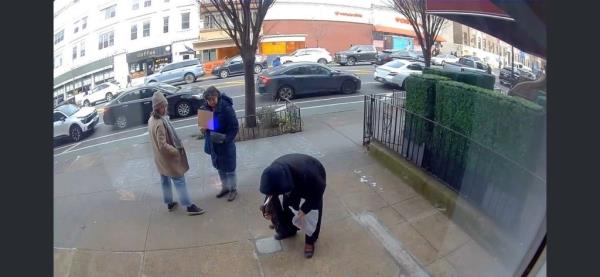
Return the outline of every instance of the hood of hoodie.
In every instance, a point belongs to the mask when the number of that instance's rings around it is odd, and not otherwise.
[[[292,175],[289,167],[279,163],[273,163],[263,171],[261,178],[260,185],[260,192],[266,195],[278,195],[283,194],[289,192],[294,188]]]
[[[224,94],[221,94],[219,98],[219,99],[215,112],[219,112],[222,111],[225,106],[233,106],[233,99],[228,96]]]

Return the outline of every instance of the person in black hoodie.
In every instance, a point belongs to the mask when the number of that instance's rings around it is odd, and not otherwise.
[[[326,174],[325,169],[321,163],[315,158],[308,155],[295,153],[285,155],[278,158],[269,166],[262,173],[260,184],[260,192],[270,198],[268,211],[265,215],[266,218],[271,219],[276,231],[275,239],[278,240],[284,239],[295,235],[298,229],[292,222],[294,215],[289,207],[299,210],[300,222],[304,222],[303,216],[313,210],[319,210],[318,221],[315,232],[311,236],[305,235],[305,246],[304,253],[306,258],[311,258],[314,253],[314,245],[319,235],[323,210],[323,196],[326,186]],[[283,194],[283,203],[280,203],[279,195]],[[301,199],[305,199],[304,204],[300,205]]]
[[[217,196],[218,199],[228,194],[228,201],[233,201],[237,196],[236,173],[235,175],[236,163],[236,153],[235,138],[239,129],[239,124],[235,112],[232,99],[226,95],[221,93],[217,88],[211,86],[206,89],[203,96],[206,101],[206,105],[201,108],[213,112],[214,130],[202,130],[205,135],[205,140],[204,151],[211,156],[212,164],[219,174],[222,185],[222,189]]]

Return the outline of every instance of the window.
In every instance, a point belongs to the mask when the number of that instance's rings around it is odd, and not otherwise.
[[[216,60],[216,49],[210,49],[206,50],[203,50],[202,53],[202,61],[204,61],[204,62]]]
[[[183,55],[183,59],[186,60],[187,60],[191,57],[188,55]]]
[[[103,49],[114,45],[114,31],[109,31],[111,32],[104,33],[99,36],[99,49]]]
[[[111,6],[102,10],[105,16],[105,19],[109,19],[115,17],[116,15],[116,5],[112,5],[114,6]]]
[[[55,45],[63,41],[64,39],[64,30],[62,30],[60,31],[54,35],[54,45]]]
[[[164,17],[163,20],[164,24],[163,22],[163,33],[168,33],[169,29],[169,17],[167,16],[168,17]]]
[[[76,59],[78,55],[77,46],[73,47],[72,55],[72,59],[74,60]]]
[[[137,25],[132,25],[131,28],[131,40],[133,40],[137,39],[137,35],[138,31],[137,29]]]
[[[150,88],[145,88],[147,89],[142,89],[141,92],[140,98],[142,99],[151,98],[153,95],[157,90],[158,89]]]
[[[164,0],[165,3],[169,3],[171,1],[167,0]]]
[[[81,42],[80,45],[80,57],[86,56],[85,55],[85,42]]]
[[[62,66],[62,55],[58,55],[54,57],[54,68],[60,68],[58,67]]]
[[[150,7],[151,5],[151,0],[144,0],[144,7]]]
[[[488,47],[486,39],[483,39],[483,49],[486,50],[487,50]]]
[[[87,17],[83,17],[81,20],[82,23],[81,30],[85,30],[87,27]]]
[[[75,21],[74,26],[74,34],[78,33],[79,29],[79,21]]]
[[[151,22],[147,21],[143,23],[143,37],[147,37],[150,36],[150,23]]]
[[[119,98],[119,102],[123,103],[124,102],[132,101],[140,99],[140,90],[136,89],[137,90],[133,90],[126,94],[120,99]]]
[[[466,32],[463,32],[463,44],[468,45],[468,37]]]
[[[139,0],[132,0],[132,10],[138,10],[139,8]]]
[[[373,46],[362,46],[358,48],[360,49],[360,50],[364,52],[375,51],[373,48]]]
[[[186,30],[189,29],[190,24],[189,20],[190,20],[190,12],[181,14],[182,20],[182,30]]]
[[[308,73],[314,75],[328,75],[330,74],[329,70],[326,69],[320,66],[310,66],[308,69]]]
[[[65,119],[66,118],[62,113],[58,112],[54,112],[53,118],[54,120],[54,122],[59,121],[61,121]]]

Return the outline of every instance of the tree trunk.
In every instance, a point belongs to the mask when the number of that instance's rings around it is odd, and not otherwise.
[[[256,118],[255,89],[254,71],[255,59],[255,54],[251,51],[247,51],[246,55],[242,55],[244,66],[245,93],[245,106],[246,126],[251,128],[256,126]]]

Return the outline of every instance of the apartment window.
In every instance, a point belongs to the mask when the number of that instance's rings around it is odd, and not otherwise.
[[[75,21],[74,26],[74,34],[78,33],[79,29],[79,21]]]
[[[163,33],[168,33],[169,29],[169,17],[167,16],[168,17],[164,17],[163,20],[164,24],[163,25]]]
[[[75,47],[73,47],[72,55],[72,59],[74,60],[76,59],[78,54],[77,47],[76,45]]]
[[[87,26],[87,17],[84,17],[80,20],[82,21],[82,25],[81,30],[85,30]]]
[[[85,42],[81,42],[80,47],[80,57],[86,56],[85,55]]]
[[[148,21],[143,23],[143,37],[146,37],[150,36],[150,22]]]
[[[182,30],[186,30],[189,29],[190,24],[189,19],[190,21],[190,14],[189,12],[187,13],[183,13],[181,14],[182,22]]]
[[[137,25],[132,25],[131,28],[131,40],[133,40],[137,39],[137,35],[138,31],[137,29]]]
[[[463,32],[463,44],[468,45],[468,37],[466,32]]]
[[[111,6],[102,10],[105,16],[105,19],[109,19],[115,17],[116,15],[116,5],[112,5],[114,6]]]
[[[151,0],[144,0],[144,7],[150,7],[151,5]]]
[[[486,50],[487,50],[487,46],[486,39],[483,39],[483,49]]]
[[[202,55],[202,61],[204,62],[216,60],[216,49],[211,49],[209,50],[203,50]]]
[[[62,66],[62,55],[58,55],[54,57],[54,68],[60,68],[58,67]]]
[[[132,10],[138,10],[139,8],[139,0],[132,0]]]
[[[99,49],[102,49],[107,48],[114,45],[114,31],[109,32],[105,33],[104,33],[99,36]]]
[[[54,43],[55,45],[63,41],[64,39],[64,30],[61,30],[61,31],[55,34],[54,37]]]

